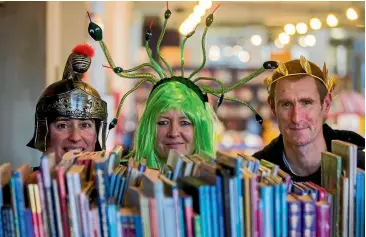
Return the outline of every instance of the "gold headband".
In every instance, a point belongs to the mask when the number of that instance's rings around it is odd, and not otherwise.
[[[300,56],[300,63],[301,67],[305,70],[305,73],[293,73],[289,74],[286,66],[284,62],[279,62],[278,68],[274,71],[284,76],[282,76],[273,80],[272,76],[265,78],[264,82],[263,83],[269,88],[270,85],[280,79],[291,76],[300,75],[308,75],[319,80],[324,84],[330,94],[333,91],[336,85],[336,77],[334,74],[332,77],[328,78],[328,71],[326,67],[326,64],[324,62],[323,71],[322,70],[324,79],[321,78],[317,76],[312,73],[311,66],[309,62],[304,56]]]

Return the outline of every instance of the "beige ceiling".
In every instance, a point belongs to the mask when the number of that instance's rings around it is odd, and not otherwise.
[[[211,9],[206,15],[213,10],[217,4],[222,4],[214,16],[214,22],[215,26],[242,26],[248,24],[263,24],[271,28],[281,28],[288,23],[297,23],[302,21],[307,23],[311,17],[319,17],[324,24],[327,14],[331,12],[335,13],[339,20],[339,27],[354,27],[364,31],[365,13],[365,3],[362,1],[355,2],[347,1],[324,1],[320,2],[310,1],[303,2],[293,1],[269,1],[265,2],[251,1],[222,1],[218,2],[213,2]],[[193,12],[193,7],[197,5],[198,1],[185,2],[181,1],[169,2],[169,7],[172,11],[172,16],[169,23],[170,27],[178,27],[189,14]],[[134,2],[135,7],[145,15],[150,16],[163,16],[167,2],[143,1]],[[347,8],[352,6],[359,11],[359,19],[354,22],[347,20],[345,13]]]

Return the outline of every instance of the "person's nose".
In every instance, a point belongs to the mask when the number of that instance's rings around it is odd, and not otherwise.
[[[302,120],[302,115],[303,113],[301,107],[298,105],[294,105],[292,111],[291,119],[293,123],[297,124],[298,123]]]
[[[80,129],[76,127],[74,127],[70,130],[69,139],[69,140],[76,143],[77,142],[81,140],[82,138],[80,133]]]
[[[167,136],[168,134],[168,137],[174,138],[179,136],[180,132],[179,129],[179,125],[175,123],[172,123],[170,127]]]

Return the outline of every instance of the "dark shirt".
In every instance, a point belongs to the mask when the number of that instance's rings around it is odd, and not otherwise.
[[[278,137],[271,141],[271,143],[266,146],[261,150],[252,155],[258,159],[264,159],[278,165],[282,170],[289,174],[294,182],[298,182],[309,181],[319,185],[321,184],[321,167],[314,173],[310,175],[306,176],[298,176],[292,173],[286,165],[283,159],[284,148],[282,135],[278,136]],[[347,142],[352,143],[358,146],[357,163],[358,168],[365,169],[365,155],[363,151],[365,144],[365,139],[361,136],[356,133],[350,131],[340,130],[335,130],[330,127],[326,124],[323,124],[323,133],[326,143],[327,151],[331,152],[331,140],[339,140]]]

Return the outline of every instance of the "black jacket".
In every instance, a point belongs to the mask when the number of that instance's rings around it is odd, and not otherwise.
[[[294,174],[288,169],[283,160],[283,156],[284,148],[282,134],[280,136],[271,141],[272,142],[261,150],[252,155],[258,159],[264,159],[273,163],[279,165],[279,167],[290,175],[291,175],[293,181],[310,181],[319,185],[321,184],[321,167],[314,173],[308,176],[298,176]],[[341,140],[347,142],[352,143],[358,146],[358,157],[357,166],[360,168],[365,169],[365,155],[363,151],[365,144],[365,139],[361,136],[356,133],[349,131],[339,130],[335,130],[330,127],[326,124],[323,124],[323,133],[326,143],[327,151],[331,151],[331,140]]]

